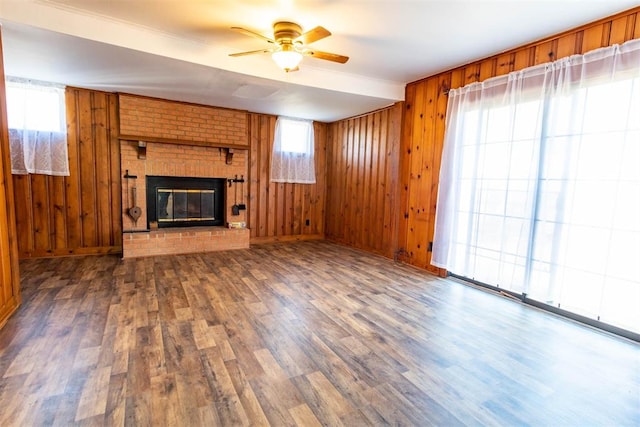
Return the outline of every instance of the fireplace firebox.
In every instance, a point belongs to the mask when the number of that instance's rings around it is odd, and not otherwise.
[[[158,176],[146,176],[147,191],[146,195],[147,203],[147,226],[156,221],[159,228],[198,226],[224,226],[224,197],[226,178],[201,178]]]

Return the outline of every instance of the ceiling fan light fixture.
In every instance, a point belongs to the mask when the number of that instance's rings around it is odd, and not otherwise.
[[[298,24],[286,21],[280,21],[273,24],[273,38],[269,38],[258,32],[240,27],[231,27],[232,30],[237,31],[243,34],[268,42],[271,46],[256,50],[232,53],[228,55],[234,57],[239,57],[256,54],[262,54],[271,53],[274,62],[282,69],[286,72],[297,71],[303,56],[307,56],[318,59],[330,61],[342,64],[346,63],[349,59],[349,57],[333,53],[319,51],[308,47],[308,45],[315,42],[324,39],[332,34],[320,25],[304,33]]]
[[[283,44],[280,49],[272,53],[272,58],[277,65],[286,72],[293,70],[298,67],[299,64],[302,59],[302,54],[295,50],[291,44]]]

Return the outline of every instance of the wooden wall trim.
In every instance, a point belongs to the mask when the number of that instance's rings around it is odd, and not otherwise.
[[[19,268],[17,241],[16,218],[15,208],[13,202],[14,193],[11,176],[11,162],[10,158],[6,98],[6,91],[2,49],[2,35],[0,26],[0,158],[0,268],[0,326],[1,328],[21,303]]]

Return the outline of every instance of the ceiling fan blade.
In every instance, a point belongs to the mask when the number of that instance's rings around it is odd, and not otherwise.
[[[304,55],[309,56],[314,58],[326,60],[343,64],[349,60],[349,57],[337,54],[319,51],[313,50],[308,50],[304,52]]]
[[[296,42],[301,42],[306,45],[322,39],[327,37],[331,35],[331,32],[321,26],[317,26],[301,35],[293,41]]]
[[[259,33],[240,27],[231,27],[232,30],[239,32],[248,36],[258,38],[263,40],[269,43],[275,44],[275,40],[274,40],[263,35]]]
[[[256,50],[243,52],[229,54],[229,56],[233,57],[248,56],[246,55],[258,54],[269,53],[273,51],[272,49],[258,49],[260,50]]]

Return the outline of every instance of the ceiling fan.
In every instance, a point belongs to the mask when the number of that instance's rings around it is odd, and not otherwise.
[[[273,38],[267,37],[257,32],[240,27],[231,27],[231,29],[267,42],[273,46],[267,48],[244,52],[233,53],[228,56],[236,57],[257,54],[271,53],[272,57],[276,64],[286,72],[297,71],[298,65],[304,56],[316,58],[344,64],[348,61],[349,57],[337,54],[319,51],[309,47],[308,45],[331,35],[329,31],[322,27],[318,26],[304,33],[299,25],[292,22],[280,21],[273,24]]]

